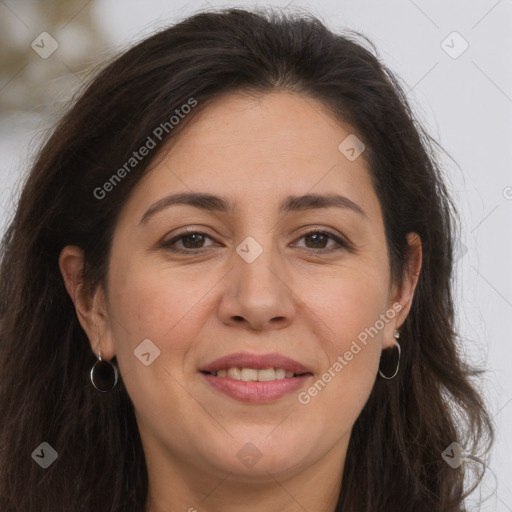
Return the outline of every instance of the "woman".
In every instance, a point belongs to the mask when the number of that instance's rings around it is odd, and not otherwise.
[[[40,153],[24,187],[14,221],[4,237],[1,271],[1,511],[299,511],[464,511],[464,477],[469,467],[460,450],[482,456],[492,440],[492,425],[458,351],[451,287],[455,212],[434,156],[433,142],[416,121],[396,77],[355,37],[334,34],[313,17],[231,9],[197,14],[138,43],[103,69],[62,119]]]

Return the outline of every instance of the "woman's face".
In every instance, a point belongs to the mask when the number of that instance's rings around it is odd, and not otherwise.
[[[313,99],[278,91],[256,99],[239,93],[222,97],[204,110],[177,140],[175,145],[141,181],[122,210],[113,239],[104,317],[98,316],[101,331],[91,343],[105,360],[116,356],[121,374],[133,403],[150,471],[165,458],[169,475],[174,467],[182,473],[217,475],[231,473],[232,477],[286,477],[321,463],[330,465],[331,473],[340,476],[351,429],[374,386],[382,347],[393,346],[393,332],[405,319],[413,288],[396,288],[391,282],[382,215],[363,153],[360,157],[349,127],[343,128]],[[219,198],[180,202],[168,200],[173,196],[184,198],[189,194],[205,194]],[[208,376],[202,369],[227,371],[227,367],[245,368]],[[246,360],[215,361],[235,354],[248,356]],[[297,377],[283,377],[284,369],[294,370],[294,363],[280,358],[294,360]],[[279,369],[257,372],[258,367]]]

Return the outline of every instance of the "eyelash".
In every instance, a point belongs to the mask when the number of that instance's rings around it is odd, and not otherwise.
[[[299,238],[299,240],[309,235],[316,234],[326,235],[335,241],[339,245],[329,248],[321,248],[317,249],[311,248],[303,248],[309,251],[316,252],[329,253],[341,250],[347,250],[351,251],[350,245],[329,231],[321,230],[312,230],[302,234]],[[202,235],[213,240],[214,239],[207,234],[200,231],[186,231],[176,236],[170,240],[162,244],[165,248],[173,252],[186,254],[197,253],[208,249],[209,247],[204,248],[202,247],[195,249],[182,249],[172,246],[177,242],[188,236],[197,234]]]

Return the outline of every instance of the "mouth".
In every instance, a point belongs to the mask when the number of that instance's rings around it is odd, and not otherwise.
[[[259,355],[244,353],[238,353],[225,356],[199,369],[200,373],[204,375],[205,381],[216,390],[229,397],[244,402],[267,402],[275,400],[305,385],[306,381],[314,375],[305,365],[285,356],[278,354],[269,354]]]
[[[246,381],[267,381],[279,379],[290,378],[303,375],[312,372],[307,366],[289,357],[277,353],[257,354],[253,354],[245,352],[240,352],[227,355],[213,361],[199,368],[200,372],[223,378],[229,378]]]
[[[311,372],[297,373],[293,371],[282,368],[266,368],[262,369],[250,368],[231,367],[227,369],[220,369],[212,372],[202,371],[201,373],[221,378],[227,378],[247,382],[267,382],[277,380],[287,379],[299,377],[305,375],[311,375]]]

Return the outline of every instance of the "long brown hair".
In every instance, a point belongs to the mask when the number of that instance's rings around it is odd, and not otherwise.
[[[294,91],[323,102],[336,118],[350,125],[364,143],[375,190],[381,205],[393,278],[399,283],[407,257],[407,232],[419,233],[423,247],[423,264],[411,310],[401,330],[402,359],[398,376],[391,381],[377,380],[371,394],[352,430],[337,511],[449,512],[463,510],[465,464],[453,468],[444,461],[441,453],[454,441],[473,454],[484,455],[493,440],[493,427],[471,379],[476,373],[460,357],[460,342],[455,331],[452,289],[454,240],[457,233],[456,212],[449,196],[436,155],[438,147],[415,118],[400,82],[380,61],[371,42],[358,32],[334,33],[315,17],[263,10],[228,9],[197,14],[134,45],[102,69],[80,95],[49,136],[26,180],[14,219],[8,227],[2,243],[0,275],[0,507],[3,512],[92,512],[143,512],[147,491],[147,471],[133,407],[121,378],[113,393],[100,394],[91,386],[87,376],[95,358],[59,272],[58,257],[64,245],[79,245],[86,255],[82,278],[92,288],[103,285],[108,271],[110,246],[118,213],[154,158],[143,159],[112,186],[104,199],[95,194],[163,122],[193,97],[198,103],[178,127],[182,127],[219,95],[242,90],[263,93],[279,90]],[[58,459],[44,471],[30,455],[44,441],[57,451]],[[171,142],[177,131],[166,126],[160,143]]]

